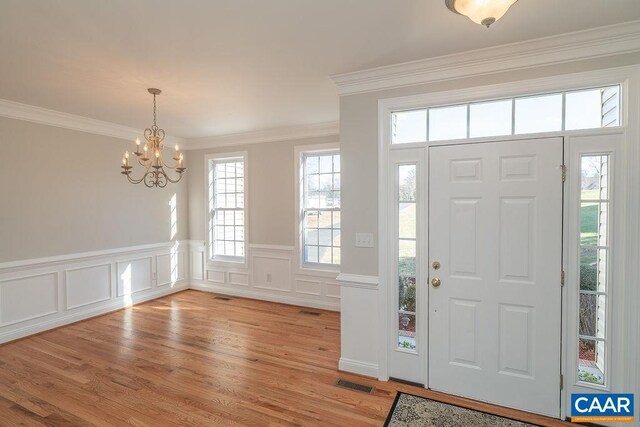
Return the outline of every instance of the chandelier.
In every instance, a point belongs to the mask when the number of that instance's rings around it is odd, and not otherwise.
[[[478,24],[486,26],[488,28],[505,14],[508,10],[517,0],[445,0],[445,4],[452,12],[466,16],[474,22]]]
[[[141,150],[141,142],[139,138],[136,139],[136,149],[133,153],[136,157],[138,163],[144,168],[142,177],[138,179],[132,178],[131,174],[133,167],[129,163],[130,158],[129,151],[126,151],[122,160],[122,172],[132,184],[138,184],[142,182],[149,188],[156,187],[164,188],[169,182],[176,183],[182,178],[183,174],[186,169],[183,165],[183,155],[179,150],[178,144],[175,147],[175,154],[173,159],[176,163],[172,166],[168,165],[164,160],[162,154],[164,147],[163,141],[165,137],[165,132],[156,125],[156,96],[161,93],[161,89],[149,88],[148,92],[153,95],[153,126],[144,130],[145,143]],[[178,176],[170,177],[164,169],[176,171]]]

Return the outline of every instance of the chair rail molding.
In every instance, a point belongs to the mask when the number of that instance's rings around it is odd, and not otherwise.
[[[379,282],[379,277],[375,276],[361,275],[345,273],[340,273],[337,278],[337,280],[342,287],[362,288],[366,289],[377,290]]]
[[[341,96],[430,83],[500,72],[505,72],[636,52],[640,52],[640,20],[631,22],[596,28],[492,47],[358,71],[334,75],[332,78]]]

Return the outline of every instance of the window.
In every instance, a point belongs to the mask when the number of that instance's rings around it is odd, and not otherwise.
[[[340,265],[341,253],[340,200],[340,153],[335,151],[302,152],[301,160],[302,180],[301,184],[302,192],[301,199],[302,231],[302,258],[303,264],[334,266]]]
[[[417,240],[417,208],[416,204],[417,172],[416,164],[399,165],[397,171],[398,184],[397,191],[398,215],[398,291],[398,348],[412,351],[416,349],[416,270]]]
[[[245,255],[246,228],[245,224],[245,154],[239,156],[215,158],[208,160],[209,170],[208,178],[209,190],[209,207],[210,215],[209,219],[210,257],[215,260],[244,261]]]
[[[611,127],[620,126],[620,85],[606,87],[493,100],[488,100],[449,106],[441,106],[396,112],[392,113],[391,144],[401,144],[513,135]]]
[[[607,302],[609,291],[609,267],[610,263],[609,220],[610,205],[609,190],[609,155],[582,155],[581,160],[580,232],[579,286],[578,353],[578,377],[579,381],[595,384],[605,385],[605,350],[607,338],[606,330]]]

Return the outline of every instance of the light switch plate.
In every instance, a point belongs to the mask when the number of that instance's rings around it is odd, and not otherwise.
[[[372,233],[356,233],[356,241],[355,246],[358,247],[370,248],[374,247],[374,238]]]

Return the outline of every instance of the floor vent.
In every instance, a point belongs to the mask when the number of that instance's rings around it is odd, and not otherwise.
[[[226,301],[230,301],[231,299],[232,298],[221,296],[217,296],[213,299],[216,299]]]
[[[372,394],[375,388],[370,386],[349,381],[348,381],[341,378],[336,381],[336,386],[352,390],[369,394]]]
[[[305,310],[301,310],[300,313],[302,314],[316,316],[320,316],[321,313],[312,311]]]

